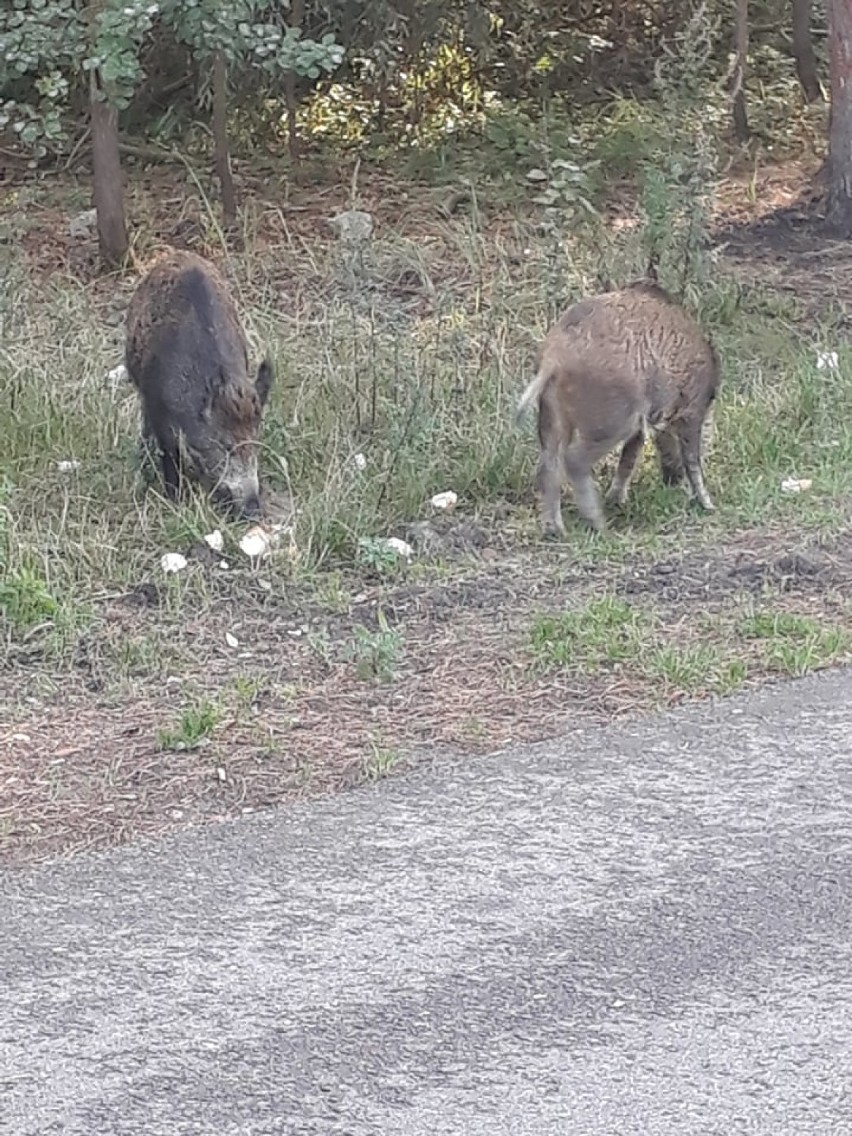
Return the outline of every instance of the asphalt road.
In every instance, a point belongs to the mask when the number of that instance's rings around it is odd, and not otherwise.
[[[723,703],[602,730],[584,729],[562,742],[427,769],[333,799],[112,853],[3,875],[0,881],[0,1133],[92,1136],[286,1134],[424,1136],[656,1136],[660,1134],[802,1136],[852,1133],[852,672],[839,672]]]

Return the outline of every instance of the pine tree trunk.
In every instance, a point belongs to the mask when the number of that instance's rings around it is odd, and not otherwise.
[[[301,159],[301,152],[297,118],[298,106],[296,94],[296,74],[289,70],[284,76],[284,89],[287,112],[288,140],[289,155],[292,167],[295,171],[299,167]],[[291,0],[289,25],[294,28],[301,27],[304,15],[304,0]]]
[[[213,69],[213,124],[215,169],[219,181],[221,202],[224,220],[227,226],[233,224],[237,217],[236,195],[231,165],[227,124],[227,63],[223,52],[219,50],[214,54]]]
[[[112,268],[120,266],[129,248],[124,208],[122,176],[120,160],[117,110],[107,102],[98,71],[94,69],[90,73],[90,104],[93,168],[93,197],[96,210],[100,258],[105,267]]]
[[[792,0],[792,45],[798,78],[807,102],[812,103],[822,100],[823,94],[818,75],[811,34],[810,18],[811,14],[811,0]]]
[[[749,46],[748,0],[736,0],[735,15],[734,42],[735,64],[733,80],[733,120],[736,139],[741,143],[747,142],[750,136],[745,88],[747,73],[747,61]]]
[[[831,107],[829,137],[827,223],[832,230],[846,237],[852,237],[852,0],[828,0]]]

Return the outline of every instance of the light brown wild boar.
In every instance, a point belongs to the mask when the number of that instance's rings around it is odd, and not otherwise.
[[[530,405],[537,404],[541,455],[536,483],[542,500],[544,534],[565,534],[561,511],[561,486],[566,475],[572,486],[578,511],[595,530],[604,530],[605,522],[599,494],[592,478],[592,467],[618,445],[622,445],[620,460],[606,500],[623,505],[646,437],[652,432],[665,484],[675,485],[687,477],[693,496],[705,511],[714,507],[703,480],[702,446],[720,381],[720,364],[713,347],[695,320],[658,285],[645,281],[581,301],[566,310],[548,334],[539,352],[537,373],[518,402],[517,417]]]
[[[271,362],[262,360],[255,377],[249,374],[247,342],[234,301],[222,276],[210,262],[190,252],[174,251],[157,261],[138,285],[128,308],[125,360],[130,379],[138,391],[142,413],[142,452],[158,451],[167,496],[175,500],[183,476],[194,476],[216,499],[244,517],[256,517],[261,513],[257,450],[263,412],[273,377]]]

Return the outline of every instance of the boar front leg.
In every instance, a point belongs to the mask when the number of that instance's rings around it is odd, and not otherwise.
[[[146,415],[143,411],[140,435],[137,450],[139,468],[144,484],[149,487],[155,482],[157,474],[157,461],[160,456],[160,448]]]

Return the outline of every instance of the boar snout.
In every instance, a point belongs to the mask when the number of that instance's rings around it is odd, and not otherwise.
[[[214,499],[227,509],[236,518],[250,520],[258,520],[262,513],[257,455],[253,454],[245,457],[233,454],[228,458],[225,470],[213,490]]]

